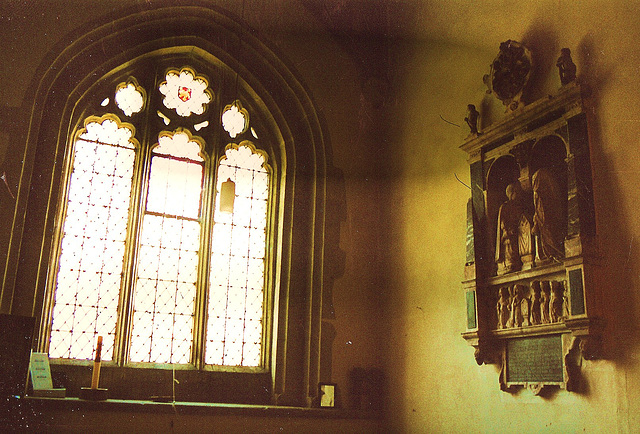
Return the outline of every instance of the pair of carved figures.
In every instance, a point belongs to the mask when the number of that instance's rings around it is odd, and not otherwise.
[[[533,281],[530,288],[522,284],[500,287],[498,293],[498,300],[496,305],[497,315],[497,328],[502,329],[560,322],[568,316],[568,306],[563,283],[559,281]]]
[[[544,262],[548,260],[557,260],[563,257],[563,225],[565,224],[563,216],[562,197],[558,184],[549,170],[544,167],[535,172],[532,178],[533,204],[534,213],[532,217],[524,200],[524,193],[519,182],[510,183],[506,189],[507,200],[500,207],[498,212],[495,260],[498,275],[532,267],[535,258],[539,262]]]

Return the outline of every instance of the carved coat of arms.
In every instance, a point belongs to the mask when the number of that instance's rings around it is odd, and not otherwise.
[[[489,92],[493,91],[497,98],[500,99],[507,108],[507,111],[512,111],[520,107],[522,94],[530,76],[532,65],[530,51],[522,44],[513,40],[509,40],[500,44],[500,51],[491,65],[491,71],[489,75],[485,77],[485,82],[489,88]]]

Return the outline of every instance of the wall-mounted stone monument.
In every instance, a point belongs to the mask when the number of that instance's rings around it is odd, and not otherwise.
[[[538,393],[543,387],[552,386],[575,390],[579,374],[579,358],[597,358],[603,324],[599,317],[598,306],[596,231],[588,130],[580,86],[575,81],[575,68],[568,49],[564,49],[558,63],[561,85],[555,94],[525,105],[521,98],[531,72],[531,56],[527,48],[514,40],[502,43],[485,81],[507,108],[504,118],[479,131],[473,131],[461,147],[469,156],[472,190],[468,208],[467,253],[463,286],[467,303],[467,329],[462,335],[475,349],[477,363],[497,363],[501,365],[500,386],[507,391],[526,385]]]

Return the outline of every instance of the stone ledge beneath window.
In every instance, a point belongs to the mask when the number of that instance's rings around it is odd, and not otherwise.
[[[280,417],[280,416],[314,418],[361,419],[376,419],[381,417],[380,412],[333,408],[315,408],[264,405],[253,405],[218,403],[188,402],[163,402],[128,400],[110,399],[103,401],[93,401],[76,398],[61,398],[27,397],[15,401],[34,409],[81,411],[122,411],[139,412],[152,411],[156,413],[162,412],[198,414],[203,412],[211,414],[220,414]]]
[[[275,429],[296,432],[306,431],[361,432],[378,432],[381,428],[382,412],[363,411],[334,408],[312,408],[189,402],[161,403],[149,401],[118,400],[90,401],[73,398],[50,398],[29,397],[8,400],[7,412],[0,412],[0,425],[15,428],[68,430],[91,429],[101,432],[150,430],[157,432],[176,428],[200,431],[205,427],[209,429],[215,427],[216,431],[229,430],[233,432],[248,430],[252,432],[271,432]]]

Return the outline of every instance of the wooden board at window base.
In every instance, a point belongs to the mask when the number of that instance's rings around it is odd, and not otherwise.
[[[25,394],[31,348],[35,323],[35,318],[20,316],[0,314],[0,399],[11,396],[21,396]]]

